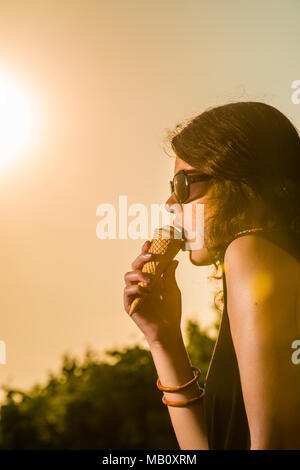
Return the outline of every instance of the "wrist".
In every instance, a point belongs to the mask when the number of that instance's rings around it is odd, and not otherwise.
[[[190,360],[181,334],[176,334],[178,335],[170,337],[164,343],[158,342],[151,343],[150,349],[154,362],[160,383],[164,386],[169,387],[177,387],[187,383],[189,381],[194,378],[194,374]],[[169,400],[179,400],[185,398],[190,399],[200,394],[200,386],[197,380],[185,388],[177,391],[163,391],[164,396]]]
[[[151,340],[146,338],[149,346],[151,350],[154,349],[163,349],[168,348],[166,349],[177,347],[175,346],[180,346],[184,345],[183,336],[182,337],[182,333],[181,329],[173,330],[168,329],[165,333],[161,333],[158,338],[158,336]]]

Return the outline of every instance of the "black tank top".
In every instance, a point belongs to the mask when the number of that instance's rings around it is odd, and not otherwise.
[[[205,383],[204,409],[207,429],[209,450],[250,450],[250,433],[243,398],[237,360],[232,340],[227,310],[227,299],[226,282],[224,270],[222,270],[224,305],[218,336],[208,370]],[[265,231],[253,232],[250,234],[261,236],[268,239],[279,246],[300,261],[300,236],[295,234],[282,230],[280,231]],[[245,234],[240,234],[234,238],[240,237]]]

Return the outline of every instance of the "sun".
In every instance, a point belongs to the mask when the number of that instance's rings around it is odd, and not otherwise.
[[[36,120],[36,116],[34,104],[28,93],[22,87],[20,83],[0,70],[0,175],[7,168],[18,162],[24,154],[32,140],[34,135]]]

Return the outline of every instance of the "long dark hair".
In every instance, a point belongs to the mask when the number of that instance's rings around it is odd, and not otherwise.
[[[193,118],[184,128],[177,127],[169,135],[172,148],[177,156],[202,172],[213,176],[216,184],[217,212],[212,221],[208,248],[217,262],[223,259],[223,251],[227,243],[237,231],[249,228],[248,210],[252,201],[261,199],[267,207],[261,222],[264,226],[282,225],[295,231],[300,230],[300,139],[297,129],[285,115],[271,105],[259,102],[237,102],[211,108]]]
[[[167,138],[177,156],[202,172],[210,175],[214,178],[216,190],[216,212],[212,220],[206,244],[216,268],[224,261],[224,255],[227,245],[237,232],[251,227],[249,211],[255,201],[263,201],[265,210],[259,223],[261,227],[285,227],[296,233],[300,231],[300,137],[297,129],[287,117],[273,106],[260,102],[235,102],[207,109],[183,124],[178,124],[174,130],[168,132]]]

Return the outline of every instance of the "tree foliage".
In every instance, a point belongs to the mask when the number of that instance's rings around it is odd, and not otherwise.
[[[60,371],[56,374],[50,373],[45,386],[35,385],[27,392],[3,386],[6,396],[1,408],[0,435],[0,449],[160,449],[179,449],[171,423],[167,406],[162,403],[162,392],[156,388],[157,374],[150,351],[139,346],[119,350],[105,350],[105,359],[99,360],[95,351],[88,349],[81,363],[74,357],[64,354]],[[189,321],[187,327],[187,350],[192,364],[197,365],[202,371],[202,376],[198,383],[202,386],[216,339],[210,337],[205,331],[201,331],[197,323]]]

